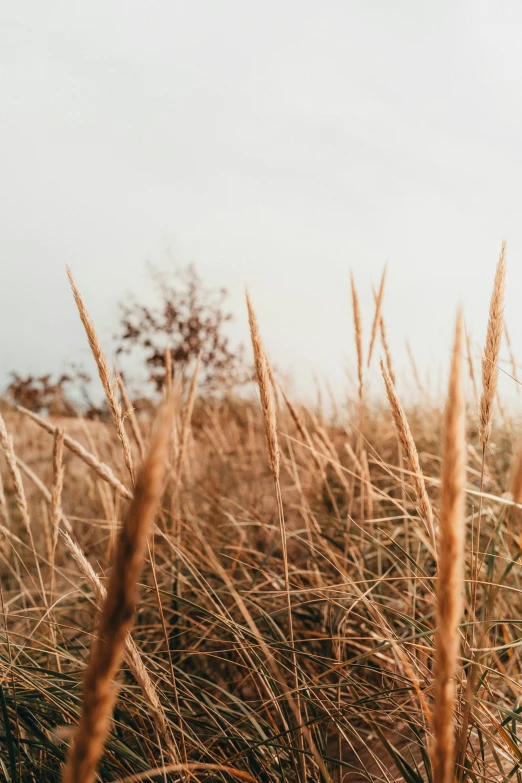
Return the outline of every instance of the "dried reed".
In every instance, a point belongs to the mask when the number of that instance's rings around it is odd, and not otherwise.
[[[125,407],[123,418],[128,418],[135,441],[139,452],[140,458],[142,461],[145,453],[145,448],[141,431],[134,407],[129,397],[122,377],[120,373],[114,372],[119,386],[122,403]]]
[[[118,381],[113,382],[107,360],[103,351],[93,322],[89,315],[80,292],[75,283],[70,270],[67,266],[67,274],[80,317],[86,333],[90,348],[97,366],[100,379],[107,398],[117,433],[122,445],[126,465],[132,481],[134,483],[134,472],[131,446],[125,429],[121,407],[116,392]]]
[[[298,717],[298,726],[301,730],[301,704],[299,692],[299,680],[294,639],[293,621],[290,588],[287,540],[281,489],[279,479],[280,459],[277,429],[276,412],[274,402],[268,362],[260,334],[257,319],[248,291],[246,290],[246,298],[251,338],[252,345],[263,418],[269,466],[273,475],[275,484],[283,561],[285,589],[286,593],[289,641],[292,649],[292,655]],[[306,782],[305,756],[301,754],[301,775],[302,783]],[[303,735],[299,733],[299,741],[302,748]]]
[[[35,543],[33,533],[26,495],[20,470],[14,448],[12,436],[7,432],[4,420],[0,413],[0,447],[3,451],[6,459],[8,469],[12,482],[14,488],[16,501],[22,520],[23,524],[28,535],[33,555],[37,573],[43,602],[47,609],[47,597],[40,567],[39,557]]]
[[[256,315],[248,291],[246,291],[246,298],[251,338],[262,411],[269,467],[276,481],[279,476],[279,448],[277,434],[276,414],[269,372],[268,363],[260,335]]]
[[[428,496],[422,471],[420,465],[417,449],[403,408],[385,364],[381,359],[380,364],[388,398],[399,441],[404,451],[408,468],[412,475],[412,479],[417,498],[418,507],[422,518],[425,524],[435,553],[435,542],[434,517],[431,503]]]
[[[51,495],[51,523],[53,534],[53,554],[56,547],[59,526],[62,516],[62,497],[64,478],[63,449],[64,447],[64,434],[62,430],[57,430],[55,434],[53,445],[53,481]]]
[[[62,430],[57,430],[54,437],[52,461],[53,465],[53,479],[51,493],[51,517],[50,521],[51,533],[51,546],[50,559],[51,573],[50,596],[50,604],[52,605],[54,597],[55,577],[55,560],[59,529],[60,523],[63,516],[62,505],[62,496],[64,480],[63,447],[64,434]],[[58,666],[60,666],[58,658]]]
[[[77,441],[64,432],[64,446],[77,456],[95,472],[102,480],[106,482],[121,494],[123,498],[130,499],[133,494],[124,486],[114,474],[110,467],[99,460],[88,451]],[[37,414],[21,406],[17,405],[16,410],[26,416],[48,432],[54,436],[58,428],[50,422]]]
[[[384,319],[384,318],[381,312],[380,323],[380,327],[381,343],[383,348],[386,361],[387,368],[391,379],[395,387],[396,384],[396,378],[393,367],[391,352],[389,347]]]
[[[92,783],[108,730],[116,693],[113,680],[117,672],[125,646],[125,641],[132,624],[137,598],[137,583],[141,573],[147,548],[147,537],[163,487],[167,449],[172,425],[172,407],[168,405],[159,418],[147,454],[138,475],[132,500],[120,531],[106,597],[101,611],[97,636],[93,644],[90,659],[84,679],[82,709],[79,724],[68,755],[63,777],[64,783]]]
[[[350,274],[351,280],[352,303],[357,359],[358,381],[358,389],[359,399],[362,400],[363,392],[363,358],[362,335],[362,324],[360,310],[359,301],[354,278],[352,271]]]
[[[478,581],[481,564],[479,565],[482,516],[484,479],[486,447],[491,435],[494,400],[497,396],[498,372],[498,366],[502,336],[504,329],[503,318],[506,265],[506,244],[504,240],[497,265],[491,298],[485,346],[482,361],[482,390],[480,402],[479,429],[479,436],[482,448],[479,506],[471,543],[473,566],[473,573],[471,599],[472,612],[475,613]],[[471,674],[475,672],[475,668],[471,666]],[[475,629],[473,625],[472,633],[474,639]]]
[[[367,367],[369,367],[373,353],[374,346],[382,316],[381,315],[385,281],[387,266],[385,265],[382,275],[378,293],[375,298],[375,313],[371,332],[371,336],[368,354]]]
[[[456,691],[455,676],[458,660],[460,642],[459,627],[463,611],[464,556],[465,522],[464,509],[466,462],[465,423],[465,402],[462,373],[462,317],[460,313],[457,322],[448,394],[444,418],[443,457],[441,472],[441,501],[437,590],[437,630],[435,639],[434,702],[433,720],[434,738],[432,761],[434,783],[451,783],[454,779],[455,735],[453,714]]]
[[[19,468],[17,464],[12,437],[7,431],[4,419],[0,413],[0,446],[4,452],[8,469],[14,489],[16,500],[24,526],[29,533],[31,533],[31,524],[28,506],[22,479]]]
[[[506,264],[506,243],[503,241],[497,266],[490,306],[485,347],[482,362],[482,391],[480,405],[480,440],[484,450],[491,434],[493,408],[498,382],[498,365],[503,329],[503,317]]]
[[[16,459],[16,463],[21,472],[31,481],[43,496],[48,504],[52,506],[52,495],[41,479],[37,476],[31,468],[17,456]],[[61,509],[60,512],[60,520],[66,530],[71,532],[72,527],[70,522]]]
[[[283,387],[280,385],[280,390],[291,417],[302,439],[309,449],[313,459],[320,471],[322,477],[324,478],[324,467],[321,460],[317,454],[310,434],[298,410],[289,399]]]

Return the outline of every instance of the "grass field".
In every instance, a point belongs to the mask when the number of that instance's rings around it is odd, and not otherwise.
[[[504,249],[495,276],[482,366],[468,352],[461,320],[457,319],[453,357],[448,360],[447,404],[422,392],[404,411],[394,384],[393,357],[386,336],[380,287],[374,313],[360,314],[354,283],[353,300],[357,361],[353,396],[334,410],[309,409],[288,397],[269,367],[252,305],[248,303],[258,387],[252,399],[204,400],[198,396],[195,375],[184,387],[172,382],[157,423],[136,416],[120,398],[78,290],[75,296],[113,416],[110,422],[41,418],[5,403],[0,424],[1,609],[0,644],[0,777],[10,781],[91,781],[139,781],[401,781],[522,781],[520,621],[522,530],[522,462],[518,458],[516,427],[497,400],[497,365],[511,351],[503,340]],[[383,379],[375,376],[382,403],[368,386],[368,367],[378,368],[381,353]]]

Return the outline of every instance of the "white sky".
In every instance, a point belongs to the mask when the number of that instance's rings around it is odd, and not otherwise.
[[[66,282],[64,264],[70,264],[105,344],[110,347],[118,297],[143,287],[145,259],[168,265],[169,253],[182,263],[193,261],[207,282],[228,287],[239,339],[247,340],[243,287],[248,283],[271,357],[280,368],[292,371],[304,390],[311,388],[314,371],[342,390],[346,363],[353,356],[349,282],[350,267],[356,273],[369,329],[372,280],[376,282],[385,261],[390,260],[385,312],[390,340],[400,363],[407,335],[421,363],[447,358],[456,303],[462,300],[473,336],[482,342],[495,263],[503,236],[508,239],[508,290],[506,314],[516,349],[522,356],[522,320],[518,318],[522,268],[522,4],[514,2],[399,0],[262,0],[119,0],[63,1],[0,1],[1,188],[0,275],[0,385],[11,368],[33,373],[60,368],[66,358],[87,362],[88,351]]]

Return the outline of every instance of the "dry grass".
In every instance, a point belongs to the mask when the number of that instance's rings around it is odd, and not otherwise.
[[[466,465],[465,424],[465,401],[462,377],[462,316],[458,315],[455,342],[444,421],[443,457],[441,477],[441,503],[438,566],[436,595],[437,601],[437,629],[435,641],[434,696],[434,711],[433,715],[434,737],[432,760],[434,783],[450,783],[454,778],[455,733],[453,715],[455,703],[456,687],[455,679],[460,645],[459,625],[462,619],[463,602],[465,518],[464,513]]]
[[[503,242],[497,267],[491,299],[486,341],[482,362],[482,392],[480,406],[480,437],[481,443],[484,449],[490,437],[494,402],[496,394],[498,381],[498,366],[500,355],[501,342],[504,329],[503,315],[505,278],[506,272],[506,246]]]
[[[96,769],[108,730],[116,694],[114,679],[123,655],[128,633],[131,627],[138,597],[137,593],[138,583],[143,568],[149,531],[162,494],[167,454],[172,428],[172,414],[169,410],[160,417],[137,479],[133,497],[121,528],[105,597],[101,606],[99,623],[84,680],[80,720],[73,738],[63,775],[64,783],[91,783],[95,778]]]
[[[363,364],[362,328],[362,322],[358,295],[354,277],[352,272],[351,277],[352,304],[354,327],[354,332],[357,357],[357,369],[359,398],[362,400],[364,383]],[[378,303],[375,310],[378,311]]]
[[[80,318],[84,327],[92,354],[97,366],[99,375],[111,412],[117,434],[121,442],[124,454],[125,463],[132,482],[134,481],[134,473],[132,453],[129,439],[124,426],[123,412],[117,396],[118,378],[112,379],[107,360],[103,351],[96,331],[80,292],[75,283],[69,268],[67,266],[67,273]]]
[[[483,367],[483,400],[479,420],[473,404],[475,377],[471,347],[467,344],[467,449],[464,438],[463,326],[458,325],[445,414],[435,403],[417,365],[412,385],[420,390],[420,405],[402,403],[403,380],[392,377],[392,353],[384,331],[382,281],[363,361],[360,302],[352,285],[356,343],[355,390],[347,405],[332,412],[306,409],[281,389],[283,406],[274,401],[274,380],[251,302],[248,306],[257,381],[256,398],[213,401],[198,398],[196,372],[184,388],[169,383],[176,400],[175,425],[154,436],[150,420],[132,411],[132,401],[117,375],[113,378],[78,290],[72,287],[114,416],[111,423],[47,418],[5,405],[0,423],[0,778],[9,781],[91,781],[127,781],[313,781],[437,783],[522,780],[522,745],[519,739],[521,663],[519,651],[522,540],[520,534],[521,501],[522,469],[518,422],[501,420],[494,406],[502,324],[503,251],[495,285]],[[383,381],[374,388],[368,360],[384,352]],[[509,363],[516,368],[515,346],[509,345]]]
[[[434,553],[436,548],[435,539],[434,517],[431,502],[428,495],[416,445],[406,415],[388,371],[381,359],[381,369],[390,406],[397,433],[398,440],[404,452],[408,469],[411,473],[421,517],[423,523],[429,536]]]

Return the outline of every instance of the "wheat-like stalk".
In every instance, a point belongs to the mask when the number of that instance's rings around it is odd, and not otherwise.
[[[81,459],[86,464],[104,481],[118,491],[123,498],[130,499],[132,496],[131,492],[124,486],[114,474],[110,467],[98,459],[77,441],[64,432],[64,446]],[[50,422],[37,414],[17,404],[16,410],[33,421],[49,433],[54,436],[58,428]]]
[[[377,333],[381,320],[382,305],[387,266],[385,265],[382,275],[378,293],[375,298],[375,313],[372,326],[370,342],[367,363],[368,368],[370,365]]]
[[[131,446],[125,429],[121,407],[116,392],[118,381],[113,382],[107,360],[103,351],[93,322],[89,315],[80,292],[75,283],[70,270],[67,266],[67,274],[80,317],[86,333],[90,348],[97,366],[100,379],[107,398],[116,430],[122,445],[125,462],[132,481],[134,481],[134,472]]]
[[[480,405],[480,441],[484,450],[491,434],[493,408],[498,382],[498,366],[502,336],[504,328],[503,321],[504,297],[506,266],[506,243],[503,241],[497,266],[491,299],[485,346],[482,362],[482,391]]]
[[[63,777],[64,783],[92,783],[108,730],[116,693],[114,681],[124,651],[127,636],[132,624],[138,596],[137,583],[143,567],[147,546],[147,538],[163,487],[167,452],[172,424],[172,406],[167,406],[160,416],[146,456],[138,475],[133,496],[118,537],[113,566],[109,580],[106,597],[101,610],[97,635],[93,644],[90,659],[84,679],[82,708],[79,723],[68,756]]]
[[[62,517],[62,497],[64,478],[63,449],[64,447],[64,435],[63,431],[58,429],[55,434],[53,445],[53,479],[51,495],[51,522],[53,533],[53,553],[56,546],[59,525]]]
[[[432,506],[428,496],[416,446],[402,405],[400,401],[389,373],[382,359],[380,364],[388,398],[399,441],[404,451],[408,468],[412,475],[412,479],[416,494],[419,510],[425,524],[433,546],[435,550],[434,516]]]
[[[0,413],[0,448],[3,450],[11,480],[14,488],[17,505],[20,512],[21,518],[29,539],[37,572],[42,598],[47,609],[47,597],[40,567],[38,551],[35,544],[27,500],[19,465],[19,461],[15,452],[12,436],[7,432],[4,420]]]
[[[436,596],[437,600],[437,630],[435,639],[434,702],[433,720],[434,738],[432,761],[434,783],[452,783],[454,776],[455,735],[453,715],[456,691],[455,676],[458,660],[460,642],[459,627],[463,611],[465,516],[464,511],[466,462],[465,423],[465,402],[462,373],[462,315],[458,315],[448,394],[444,418],[443,455],[441,474],[441,502],[438,567]]]
[[[323,463],[317,454],[311,437],[305,423],[302,418],[301,414],[288,397],[284,388],[280,385],[280,390],[286,405],[297,430],[310,452],[312,457],[320,472],[324,480],[325,477]]]
[[[269,364],[261,338],[256,315],[248,291],[246,291],[246,298],[251,338],[262,410],[269,465],[274,478],[282,549],[289,635],[290,644],[292,649],[292,657],[294,680],[296,695],[297,721],[299,730],[298,741],[303,750],[303,736],[301,732],[301,701],[299,693],[299,681],[296,651],[295,652],[292,608],[290,590],[287,538],[281,489],[279,477],[280,454],[277,433],[276,413],[273,395],[273,387],[270,379]],[[302,783],[306,781],[305,757],[302,753],[300,759],[301,766],[300,771]]]
[[[260,334],[256,315],[248,291],[246,291],[246,297],[251,339],[262,411],[269,466],[276,481],[279,476],[279,448],[277,434],[276,414],[267,360]]]
[[[60,523],[63,516],[62,505],[62,496],[64,480],[63,447],[64,449],[64,435],[63,430],[57,430],[54,437],[53,444],[52,464],[53,468],[53,477],[51,493],[51,547],[50,558],[51,572],[50,595],[50,604],[52,605],[54,597],[55,577],[55,560],[59,529]]]
[[[336,475],[347,494],[347,495],[352,491],[344,471],[342,470],[340,458],[335,446],[324,427],[318,426],[316,435],[321,446],[321,450],[325,449],[328,455],[328,459]]]
[[[122,375],[119,373],[115,373],[119,387],[122,402],[125,408],[123,418],[128,418],[134,438],[138,448],[140,459],[144,458],[145,448],[141,431],[134,407],[128,395]]]
[[[31,534],[31,524],[28,506],[26,496],[20,471],[17,463],[12,436],[7,431],[4,419],[0,413],[0,447],[3,449],[6,460],[8,470],[14,488],[17,505],[24,525],[27,531]]]
[[[350,273],[351,281],[352,304],[353,314],[355,339],[357,358],[358,382],[359,386],[358,387],[359,399],[362,399],[363,393],[363,358],[362,335],[362,323],[358,296],[353,273]]]
[[[17,456],[16,457],[16,463],[19,469],[35,486],[43,496],[48,504],[52,506],[52,494],[43,482],[26,463]],[[72,528],[71,523],[65,515],[62,508],[60,511],[60,519],[63,526],[67,531],[71,532]]]
[[[383,348],[386,361],[387,367],[389,374],[394,386],[396,385],[396,378],[393,367],[392,357],[388,341],[385,323],[383,316],[381,312],[380,323],[380,327],[381,343]]]
[[[480,402],[479,423],[479,435],[482,448],[482,454],[480,478],[480,495],[476,523],[472,532],[472,539],[471,543],[473,566],[471,596],[471,612],[475,615],[477,591],[480,570],[482,565],[479,561],[481,534],[484,478],[485,470],[486,447],[491,435],[494,400],[497,398],[498,366],[502,336],[504,329],[503,318],[506,265],[506,244],[504,240],[497,265],[491,298],[485,346],[482,361],[482,390]],[[473,665],[470,670],[471,681],[475,678],[476,669]],[[474,646],[475,625],[472,629],[472,646]]]

